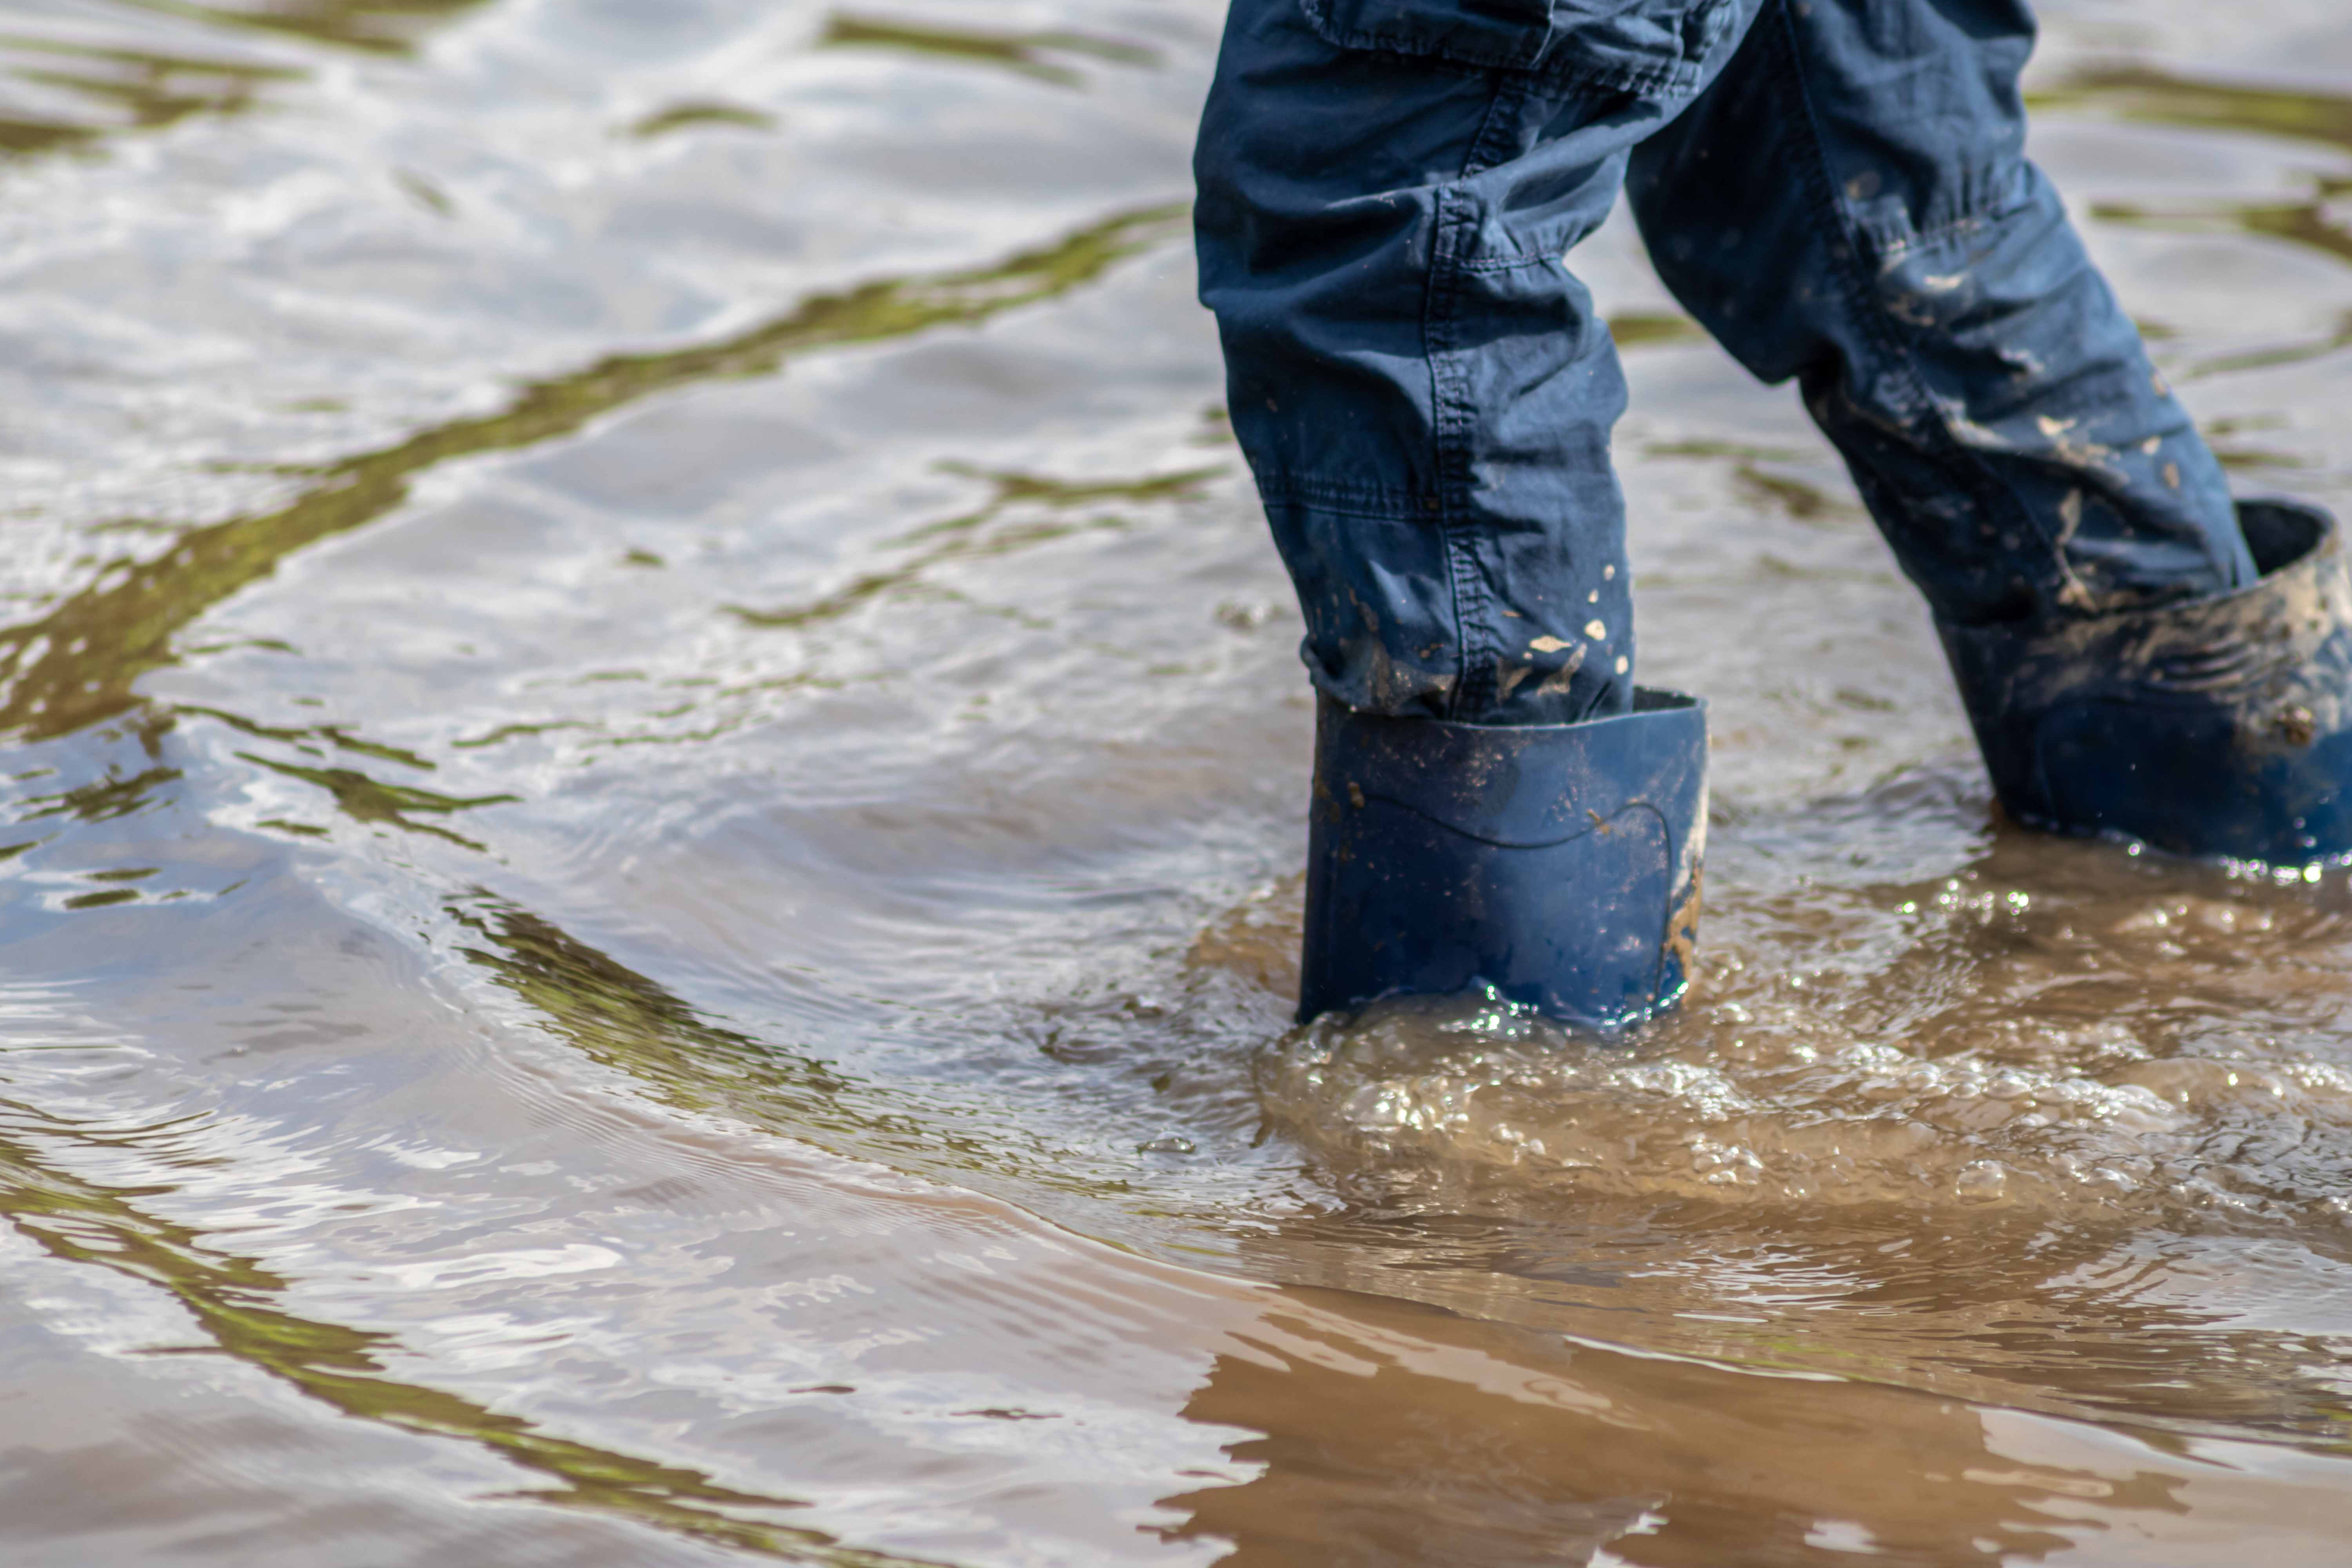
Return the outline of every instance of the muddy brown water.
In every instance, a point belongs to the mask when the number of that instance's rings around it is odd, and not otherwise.
[[[1680,320],[1618,222],[1581,258],[1627,347],[1636,409],[1622,431],[1647,679],[1706,692],[1717,734],[1703,969],[1681,1012],[1613,1045],[1569,1037],[1474,997],[1289,1029],[1308,723],[1295,615],[1221,419],[1213,334],[1191,297],[1185,157],[1220,16],[1212,0],[909,0],[867,10],[688,0],[13,0],[0,22],[0,1562],[50,1564],[1163,1564],[2335,1563],[2352,1558],[2352,897],[2346,877],[2185,866],[1998,826],[1923,616],[1787,391],[1757,387]],[[2352,506],[2352,26],[2338,4],[2068,4],[2047,9],[2035,148],[2242,485]]]

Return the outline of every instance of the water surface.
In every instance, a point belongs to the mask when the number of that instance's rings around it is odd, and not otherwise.
[[[1224,426],[1213,331],[1191,298],[1186,155],[1221,17],[1204,0],[845,7],[686,0],[19,0],[0,29],[0,1557],[29,1564],[1150,1563],[2339,1563],[2352,1540],[2352,887],[2025,835],[1998,824],[1924,616],[1788,391],[1759,387],[1689,329],[1616,222],[1580,258],[1626,344],[1635,409],[1621,431],[1648,679],[1706,692],[1717,735],[1704,966],[1681,1011],[1622,1040],[1574,1039],[1475,997],[1290,1028],[1308,726],[1297,617]],[[2352,499],[2352,25],[2318,0],[2242,10],[2070,2],[2048,7],[2034,148],[2244,490]]]

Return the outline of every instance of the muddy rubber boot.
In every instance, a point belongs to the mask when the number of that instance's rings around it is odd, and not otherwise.
[[[1319,701],[1299,1019],[1393,994],[1460,993],[1485,985],[1557,1019],[1606,1027],[1670,1006],[1685,987],[1696,937],[1706,810],[1705,705],[1683,694],[1637,689],[1633,713],[1566,726],[1489,727],[1354,712],[1327,696]]]
[[[2232,594],[2111,614],[1980,627],[1938,627],[2000,803],[2013,818],[2032,826],[2074,834],[2120,833],[2180,855],[2303,865],[2352,851],[2352,579],[2336,527],[2324,511],[2284,502],[2242,502],[2238,515],[2262,580]]]

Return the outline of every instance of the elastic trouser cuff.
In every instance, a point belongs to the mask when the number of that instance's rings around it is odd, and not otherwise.
[[[2011,816],[2032,826],[2076,834],[2119,833],[2182,854],[2301,866],[2352,851],[2352,575],[2335,521],[2315,508],[2278,501],[2241,503],[2238,517],[2262,579],[2234,593],[2106,615],[1938,630],[2000,802]]]
[[[1484,986],[1556,1019],[1607,1026],[1629,1022],[1672,1004],[1686,984],[1697,928],[1706,812],[1705,704],[1680,693],[1639,689],[1633,714],[1570,725],[1493,727],[1354,712],[1326,696],[1319,700],[1299,1019],[1397,994],[1458,994]]]

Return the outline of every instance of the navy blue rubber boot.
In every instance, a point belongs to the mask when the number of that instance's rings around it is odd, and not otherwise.
[[[2238,519],[2262,578],[2231,593],[2116,613],[1939,630],[2000,800],[2010,816],[2031,826],[2075,834],[2122,833],[2169,852],[2298,867],[2352,852],[2352,577],[2335,522],[2317,509],[2283,502],[2243,502]]]
[[[1484,986],[1561,1021],[1603,1026],[1625,1024],[1671,1005],[1685,988],[1696,934],[1706,814],[1705,705],[1681,693],[1636,689],[1633,713],[1573,724],[1498,727],[1357,712],[1325,695],[1319,703],[1298,1019],[1393,994],[1459,993]]]

